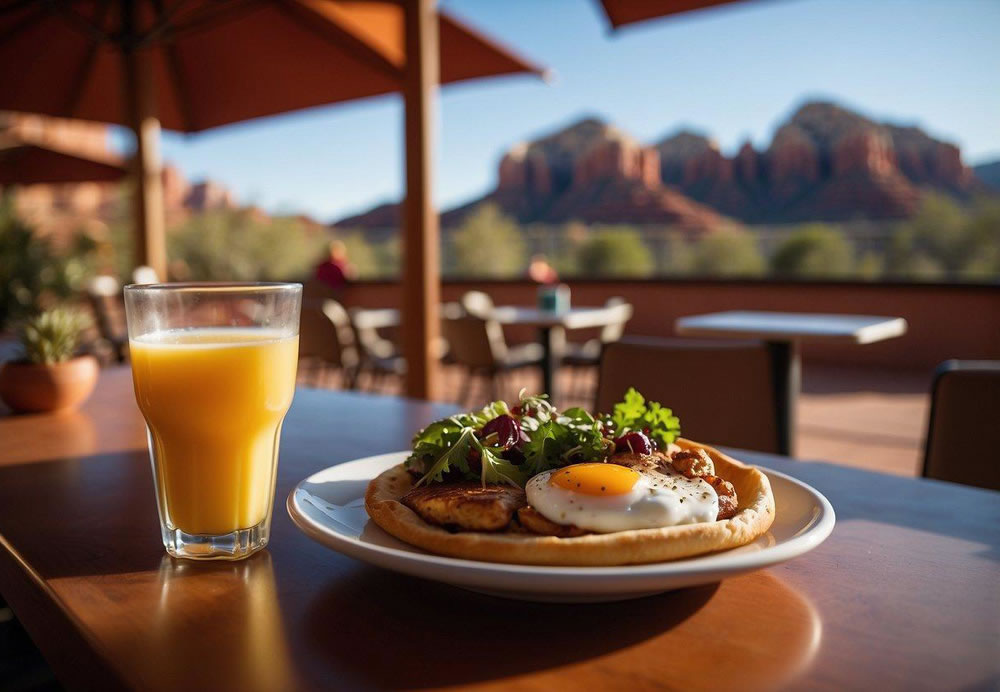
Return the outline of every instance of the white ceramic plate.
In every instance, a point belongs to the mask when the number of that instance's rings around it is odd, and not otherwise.
[[[409,452],[398,452],[348,462],[325,469],[300,482],[287,498],[287,509],[295,524],[311,538],[334,550],[376,566],[493,595],[526,600],[575,602],[620,600],[685,587],[709,583],[783,562],[812,550],[826,539],[835,524],[835,512],[826,498],[810,486],[778,472],[762,469],[770,479],[776,505],[776,517],[769,531],[754,542],[740,548],[699,557],[663,563],[608,567],[559,567],[501,564],[438,556],[409,545],[387,534],[368,518],[364,505],[364,496],[369,480],[408,457]]]

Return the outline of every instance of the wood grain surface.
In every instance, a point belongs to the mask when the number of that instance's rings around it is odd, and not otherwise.
[[[826,493],[839,514],[832,537],[814,552],[787,564],[713,585],[619,603],[588,605],[533,604],[501,600],[365,566],[315,544],[295,529],[283,508],[284,498],[298,480],[333,463],[405,448],[414,430],[447,410],[430,404],[368,395],[299,390],[284,428],[271,547],[240,563],[194,563],[169,559],[162,550],[142,422],[133,402],[129,372],[107,371],[96,394],[81,412],[66,416],[0,416],[0,589],[65,684],[72,689],[259,690],[469,687],[484,689],[764,689],[785,685],[800,689],[992,689],[1000,680],[1000,493],[755,454],[735,453],[738,457],[792,474]]]

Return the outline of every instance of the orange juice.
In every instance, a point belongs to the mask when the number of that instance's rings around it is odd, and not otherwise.
[[[293,398],[297,362],[298,336],[284,336],[264,328],[209,328],[163,331],[129,341],[136,399],[149,427],[161,513],[168,526],[190,534],[223,534],[256,526],[268,516],[272,500],[280,427]]]

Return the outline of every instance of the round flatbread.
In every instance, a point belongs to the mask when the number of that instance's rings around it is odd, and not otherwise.
[[[712,448],[680,438],[676,443],[684,449],[703,448],[713,458],[717,474],[734,485],[739,501],[739,512],[728,520],[652,529],[645,529],[563,538],[514,532],[452,532],[429,523],[399,501],[413,486],[413,478],[402,465],[388,469],[370,482],[365,497],[366,510],[375,523],[396,538],[434,553],[453,557],[492,562],[543,565],[584,566],[605,566],[659,562],[684,558],[737,547],[749,543],[767,531],[774,519],[775,505],[769,481],[763,473]]]

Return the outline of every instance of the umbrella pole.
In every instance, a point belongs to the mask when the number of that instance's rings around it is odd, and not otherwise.
[[[151,266],[161,281],[167,280],[167,264],[161,164],[159,150],[160,126],[156,114],[154,81],[149,50],[140,50],[131,42],[125,42],[122,51],[124,86],[127,122],[135,135],[136,147],[134,159],[132,163],[134,184],[133,207],[135,223],[135,264]],[[123,2],[122,7],[122,24],[124,32],[129,33],[133,25],[134,2]]]
[[[439,319],[440,285],[438,217],[433,205],[432,131],[435,96],[439,81],[439,56],[436,0],[412,0],[403,3],[405,19],[406,66],[404,80],[406,187],[404,207],[404,242],[402,288],[402,345],[407,364],[406,395],[426,399],[436,399],[439,366],[436,348],[440,330]]]

